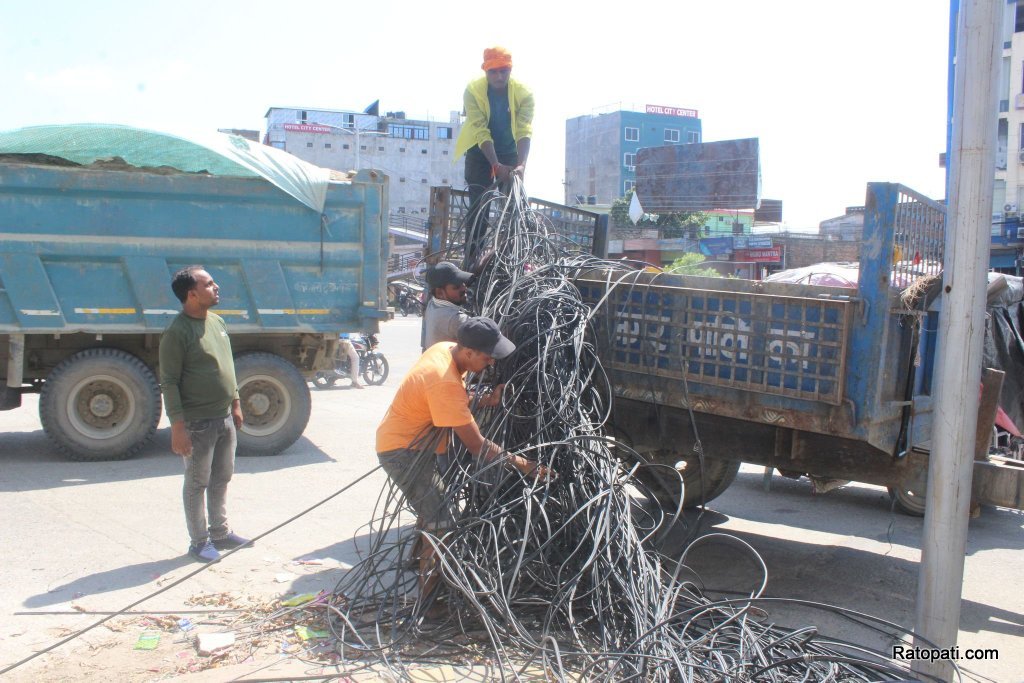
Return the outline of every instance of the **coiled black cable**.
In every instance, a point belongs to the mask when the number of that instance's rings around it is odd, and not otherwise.
[[[598,356],[594,325],[595,307],[585,304],[574,282],[579,273],[604,268],[608,287],[636,286],[634,264],[604,261],[573,252],[567,242],[547,228],[544,217],[531,211],[521,183],[516,179],[507,193],[486,193],[472,226],[462,226],[473,242],[464,252],[464,267],[490,256],[474,290],[472,304],[477,313],[495,318],[518,351],[498,363],[491,380],[506,383],[501,407],[473,409],[485,437],[555,470],[556,479],[537,481],[501,464],[479,465],[456,440],[450,447],[445,504],[457,525],[446,533],[416,530],[412,510],[391,483],[383,490],[356,565],[339,582],[331,595],[306,610],[321,613],[337,638],[344,661],[377,657],[401,680],[413,663],[440,661],[485,667],[489,678],[505,680],[541,673],[554,680],[729,681],[876,681],[907,679],[909,668],[877,651],[822,638],[813,626],[790,631],[765,623],[767,570],[753,548],[732,536],[712,534],[697,538],[677,561],[661,556],[649,543],[659,529],[674,521],[635,475],[645,459],[608,435],[613,393]],[[758,587],[742,599],[715,600],[706,595],[686,563],[687,555],[710,543],[726,543],[755,558],[763,573]],[[442,582],[432,595],[420,596],[412,548],[417,539],[434,547]],[[440,433],[425,442],[416,457],[434,459]],[[897,638],[905,632],[896,625],[874,621],[872,625]],[[810,603],[866,624],[866,616]]]

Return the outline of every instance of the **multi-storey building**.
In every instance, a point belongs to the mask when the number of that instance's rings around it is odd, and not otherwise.
[[[1020,220],[1024,208],[1024,2],[1009,0],[1005,5],[1002,66],[1000,84],[998,129],[991,241],[990,267],[1007,273],[1021,275],[1024,255],[1024,223]]]
[[[644,111],[619,110],[607,113],[576,117],[566,121],[565,204],[610,204],[635,186],[635,162],[637,149],[666,145],[699,143],[702,139],[701,121],[696,110],[646,104]]]
[[[291,107],[271,107],[266,114],[266,143],[319,166],[342,171],[364,168],[379,169],[389,176],[389,200],[391,212],[427,219],[430,189],[434,185],[462,185],[464,176],[464,160],[454,160],[455,141],[462,126],[460,112],[451,112],[448,121],[407,119],[404,112],[389,112],[382,116],[375,113]]]

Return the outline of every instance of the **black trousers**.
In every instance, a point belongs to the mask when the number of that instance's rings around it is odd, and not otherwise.
[[[463,267],[471,267],[483,245],[487,230],[487,214],[479,215],[483,209],[481,202],[482,197],[494,184],[491,165],[477,145],[466,153],[465,176],[470,202],[465,224],[466,228],[466,262]],[[505,155],[498,154],[498,159],[502,164],[513,166],[518,164],[518,154]]]

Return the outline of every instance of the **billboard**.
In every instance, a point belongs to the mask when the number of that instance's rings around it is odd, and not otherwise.
[[[717,237],[715,238],[704,238],[699,241],[699,249],[700,253],[706,256],[721,256],[729,254],[733,251],[733,237]]]
[[[755,223],[762,222],[777,223],[782,222],[782,200],[762,199],[759,207],[755,209],[754,218]]]
[[[777,263],[781,262],[781,246],[761,249],[753,249],[735,250],[734,255],[734,261],[750,261],[762,263]]]
[[[639,149],[636,154],[636,194],[645,212],[656,213],[704,211],[715,209],[752,209],[759,205],[760,191],[759,140],[754,138],[694,144],[674,145]]]

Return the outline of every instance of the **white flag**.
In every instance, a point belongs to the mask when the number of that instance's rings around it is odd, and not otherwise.
[[[637,224],[639,220],[643,217],[644,211],[641,205],[636,192],[634,191],[631,200],[628,215],[634,224]]]

